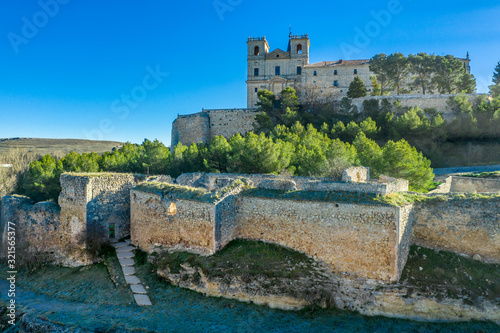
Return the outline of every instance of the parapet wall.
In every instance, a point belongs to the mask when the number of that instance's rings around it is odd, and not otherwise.
[[[436,198],[415,205],[413,216],[414,221],[413,232],[413,242],[418,245],[430,248],[447,250],[472,256],[477,254],[485,259],[500,262],[500,198],[483,199],[463,198],[457,198],[445,200],[440,200]]]

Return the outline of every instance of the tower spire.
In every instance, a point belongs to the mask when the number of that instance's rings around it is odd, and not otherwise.
[[[289,37],[293,36],[292,35],[292,27],[290,24],[289,29]]]

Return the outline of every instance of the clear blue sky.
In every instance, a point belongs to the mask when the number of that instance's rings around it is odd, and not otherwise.
[[[144,138],[158,139],[169,145],[171,124],[177,115],[199,112],[203,108],[229,108],[246,106],[246,40],[248,36],[266,36],[272,48],[286,48],[289,25],[295,33],[308,33],[311,40],[311,62],[328,60],[368,58],[377,53],[401,52],[405,54],[422,52],[463,57],[470,51],[472,73],[478,78],[478,92],[486,92],[495,66],[500,59],[500,3],[496,0],[477,1],[463,0],[314,1],[208,0],[191,1],[57,0],[23,1],[0,0],[0,138],[13,137],[74,138],[142,142]],[[392,10],[390,17],[382,15],[378,24],[373,13]],[[356,37],[360,31],[369,31],[368,41]]]

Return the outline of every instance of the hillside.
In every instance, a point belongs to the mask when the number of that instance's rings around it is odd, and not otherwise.
[[[5,138],[0,140],[0,155],[1,155],[12,149],[20,149],[42,155],[49,154],[53,154],[62,155],[72,151],[79,153],[88,152],[95,152],[100,153],[111,150],[116,147],[120,148],[123,144],[122,142],[108,141],[98,141],[74,139],[52,139],[30,138]]]

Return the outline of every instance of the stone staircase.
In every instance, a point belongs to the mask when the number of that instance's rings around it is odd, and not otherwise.
[[[118,242],[111,244],[115,247],[118,259],[122,268],[123,273],[126,281],[129,285],[136,301],[137,305],[142,306],[151,306],[152,304],[150,299],[144,286],[136,275],[134,256],[133,250],[136,248],[130,244],[130,240],[127,240],[123,242]]]

